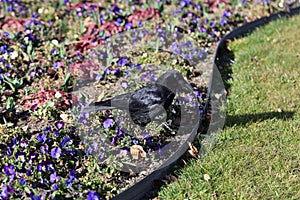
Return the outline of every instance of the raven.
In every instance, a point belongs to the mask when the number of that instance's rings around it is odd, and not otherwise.
[[[133,122],[143,128],[152,121],[163,121],[166,116],[166,111],[170,106],[175,96],[176,92],[184,91],[193,92],[192,87],[187,83],[183,77],[178,71],[174,70],[169,70],[159,77],[155,83],[149,84],[133,92],[124,94],[118,95],[110,99],[94,103],[94,106],[87,107],[82,111],[86,112],[103,110],[114,109],[118,109],[128,111]]]

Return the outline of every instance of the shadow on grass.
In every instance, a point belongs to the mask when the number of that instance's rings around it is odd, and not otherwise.
[[[238,126],[243,126],[249,123],[253,123],[260,122],[271,119],[278,119],[285,120],[292,119],[293,115],[294,117],[295,112],[291,111],[283,111],[281,112],[269,112],[254,114],[239,115],[233,116],[227,115],[226,120],[225,127],[231,127],[235,125]]]

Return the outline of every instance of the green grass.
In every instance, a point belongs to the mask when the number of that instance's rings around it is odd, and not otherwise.
[[[180,172],[178,181],[164,187],[159,193],[160,199],[300,199],[300,86],[300,46],[299,33],[300,16],[289,19],[280,19],[256,31],[248,37],[236,41],[230,44],[235,56],[235,62],[232,67],[233,73],[233,78],[230,82],[230,95],[228,100],[226,126],[220,134],[217,146],[203,158],[192,162]],[[206,181],[203,174],[208,174],[211,179]]]

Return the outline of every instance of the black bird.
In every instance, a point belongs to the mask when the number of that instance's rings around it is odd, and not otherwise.
[[[93,103],[95,107],[89,107],[83,110],[87,112],[100,110],[117,109],[129,111],[130,116],[134,123],[144,128],[149,122],[154,121],[163,121],[166,116],[166,111],[171,104],[175,96],[176,91],[187,91],[191,92],[193,91],[191,87],[185,80],[179,72],[175,70],[171,70],[161,75],[155,83],[146,85],[140,89],[130,93],[123,94],[116,96],[111,99]]]

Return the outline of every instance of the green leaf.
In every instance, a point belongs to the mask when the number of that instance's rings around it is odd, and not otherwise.
[[[15,107],[15,103],[13,97],[8,97],[6,101],[6,108],[7,110],[11,110]]]

